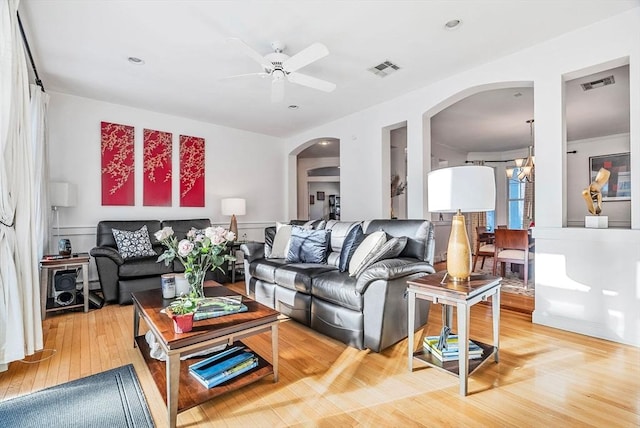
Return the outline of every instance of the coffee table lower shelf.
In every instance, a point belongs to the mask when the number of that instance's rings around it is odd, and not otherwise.
[[[204,359],[206,357],[192,358],[180,362],[180,373],[178,405],[178,412],[184,411],[225,393],[233,391],[255,382],[273,373],[273,366],[256,353],[252,351],[241,342],[237,340],[232,346],[243,346],[255,354],[258,359],[258,366],[247,372],[217,386],[208,389],[196,380],[189,374],[188,366]],[[150,350],[144,336],[136,336],[135,341],[148,367],[160,393],[166,404],[167,398],[166,365],[164,361],[160,361],[150,356]]]
[[[453,374],[459,376],[459,361],[455,360],[443,362],[429,352],[421,348],[417,351],[414,352],[413,357],[428,364],[429,366],[443,370]],[[481,358],[473,359],[469,359],[469,375],[471,374],[496,352],[494,346],[490,345],[474,340],[474,342],[483,349],[483,352]]]

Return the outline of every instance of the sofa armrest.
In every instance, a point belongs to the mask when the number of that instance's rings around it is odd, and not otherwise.
[[[118,265],[122,265],[124,262],[124,260],[117,250],[113,249],[114,248],[103,246],[99,246],[101,247],[96,247],[90,250],[90,255],[94,257],[94,258],[99,257],[106,257],[110,259]]]
[[[250,263],[258,259],[264,258],[264,247],[265,247],[264,243],[256,242],[247,242],[240,245],[241,252],[242,250],[246,261]]]
[[[388,281],[419,273],[430,274],[435,272],[434,267],[429,263],[412,259],[401,259],[388,259],[382,260],[372,265],[358,276],[356,283],[356,291],[363,295],[368,285],[374,281],[379,280],[386,280]]]

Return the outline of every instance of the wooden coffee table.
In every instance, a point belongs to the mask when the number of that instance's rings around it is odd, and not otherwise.
[[[174,299],[163,299],[160,289],[132,293],[134,308],[134,345],[139,348],[161,394],[167,403],[168,423],[170,427],[176,427],[177,413],[183,411],[224,393],[234,390],[254,382],[270,374],[274,374],[274,383],[278,380],[278,312],[243,296],[243,303],[248,307],[248,311],[194,322],[194,327],[191,332],[179,334],[174,333],[173,322],[166,314],[159,312]],[[272,346],[271,364],[254,352],[259,360],[259,365],[250,371],[213,388],[207,389],[192,377],[188,371],[188,366],[204,358],[191,358],[182,362],[179,356],[221,344],[237,345],[239,339],[264,332],[271,330]],[[139,318],[144,320],[167,356],[166,362],[152,358],[144,335],[139,336]],[[209,281],[205,286],[205,295],[209,297],[238,295],[223,286]]]

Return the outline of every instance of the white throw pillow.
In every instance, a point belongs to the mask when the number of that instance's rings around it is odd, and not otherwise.
[[[287,224],[276,222],[276,234],[273,241],[271,253],[268,258],[286,258],[289,250],[289,245],[291,236],[292,226]]]
[[[354,252],[349,263],[349,275],[354,276],[360,270],[361,266],[365,265],[371,257],[373,257],[377,252],[387,241],[387,234],[383,231],[378,231],[367,235]]]

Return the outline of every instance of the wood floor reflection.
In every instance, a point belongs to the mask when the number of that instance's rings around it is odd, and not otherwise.
[[[284,321],[280,327],[280,381],[274,384],[271,376],[249,386],[179,414],[178,425],[192,427],[248,427],[402,426],[407,427],[467,426],[480,427],[511,426],[525,427],[558,426],[628,427],[640,425],[640,349],[532,324],[528,315],[504,309],[501,316],[501,347],[499,364],[488,362],[471,376],[469,383],[470,396],[460,397],[457,377],[419,365],[411,374],[407,369],[407,339],[378,354],[355,349],[321,335],[293,321]],[[4,400],[129,363],[135,366],[157,426],[166,426],[166,409],[142,359],[132,340],[133,306],[108,305],[88,313],[72,312],[49,316],[44,323],[45,352],[30,358],[31,363],[15,362],[0,377],[0,399]],[[471,337],[487,342],[491,339],[491,314],[489,305],[476,305],[471,308]],[[269,334],[248,338],[247,343],[256,351],[269,355],[271,343]],[[427,334],[438,334],[441,327],[441,307],[433,305],[426,328]],[[231,285],[236,291],[243,292],[244,282]],[[39,357],[49,357],[37,363]]]

